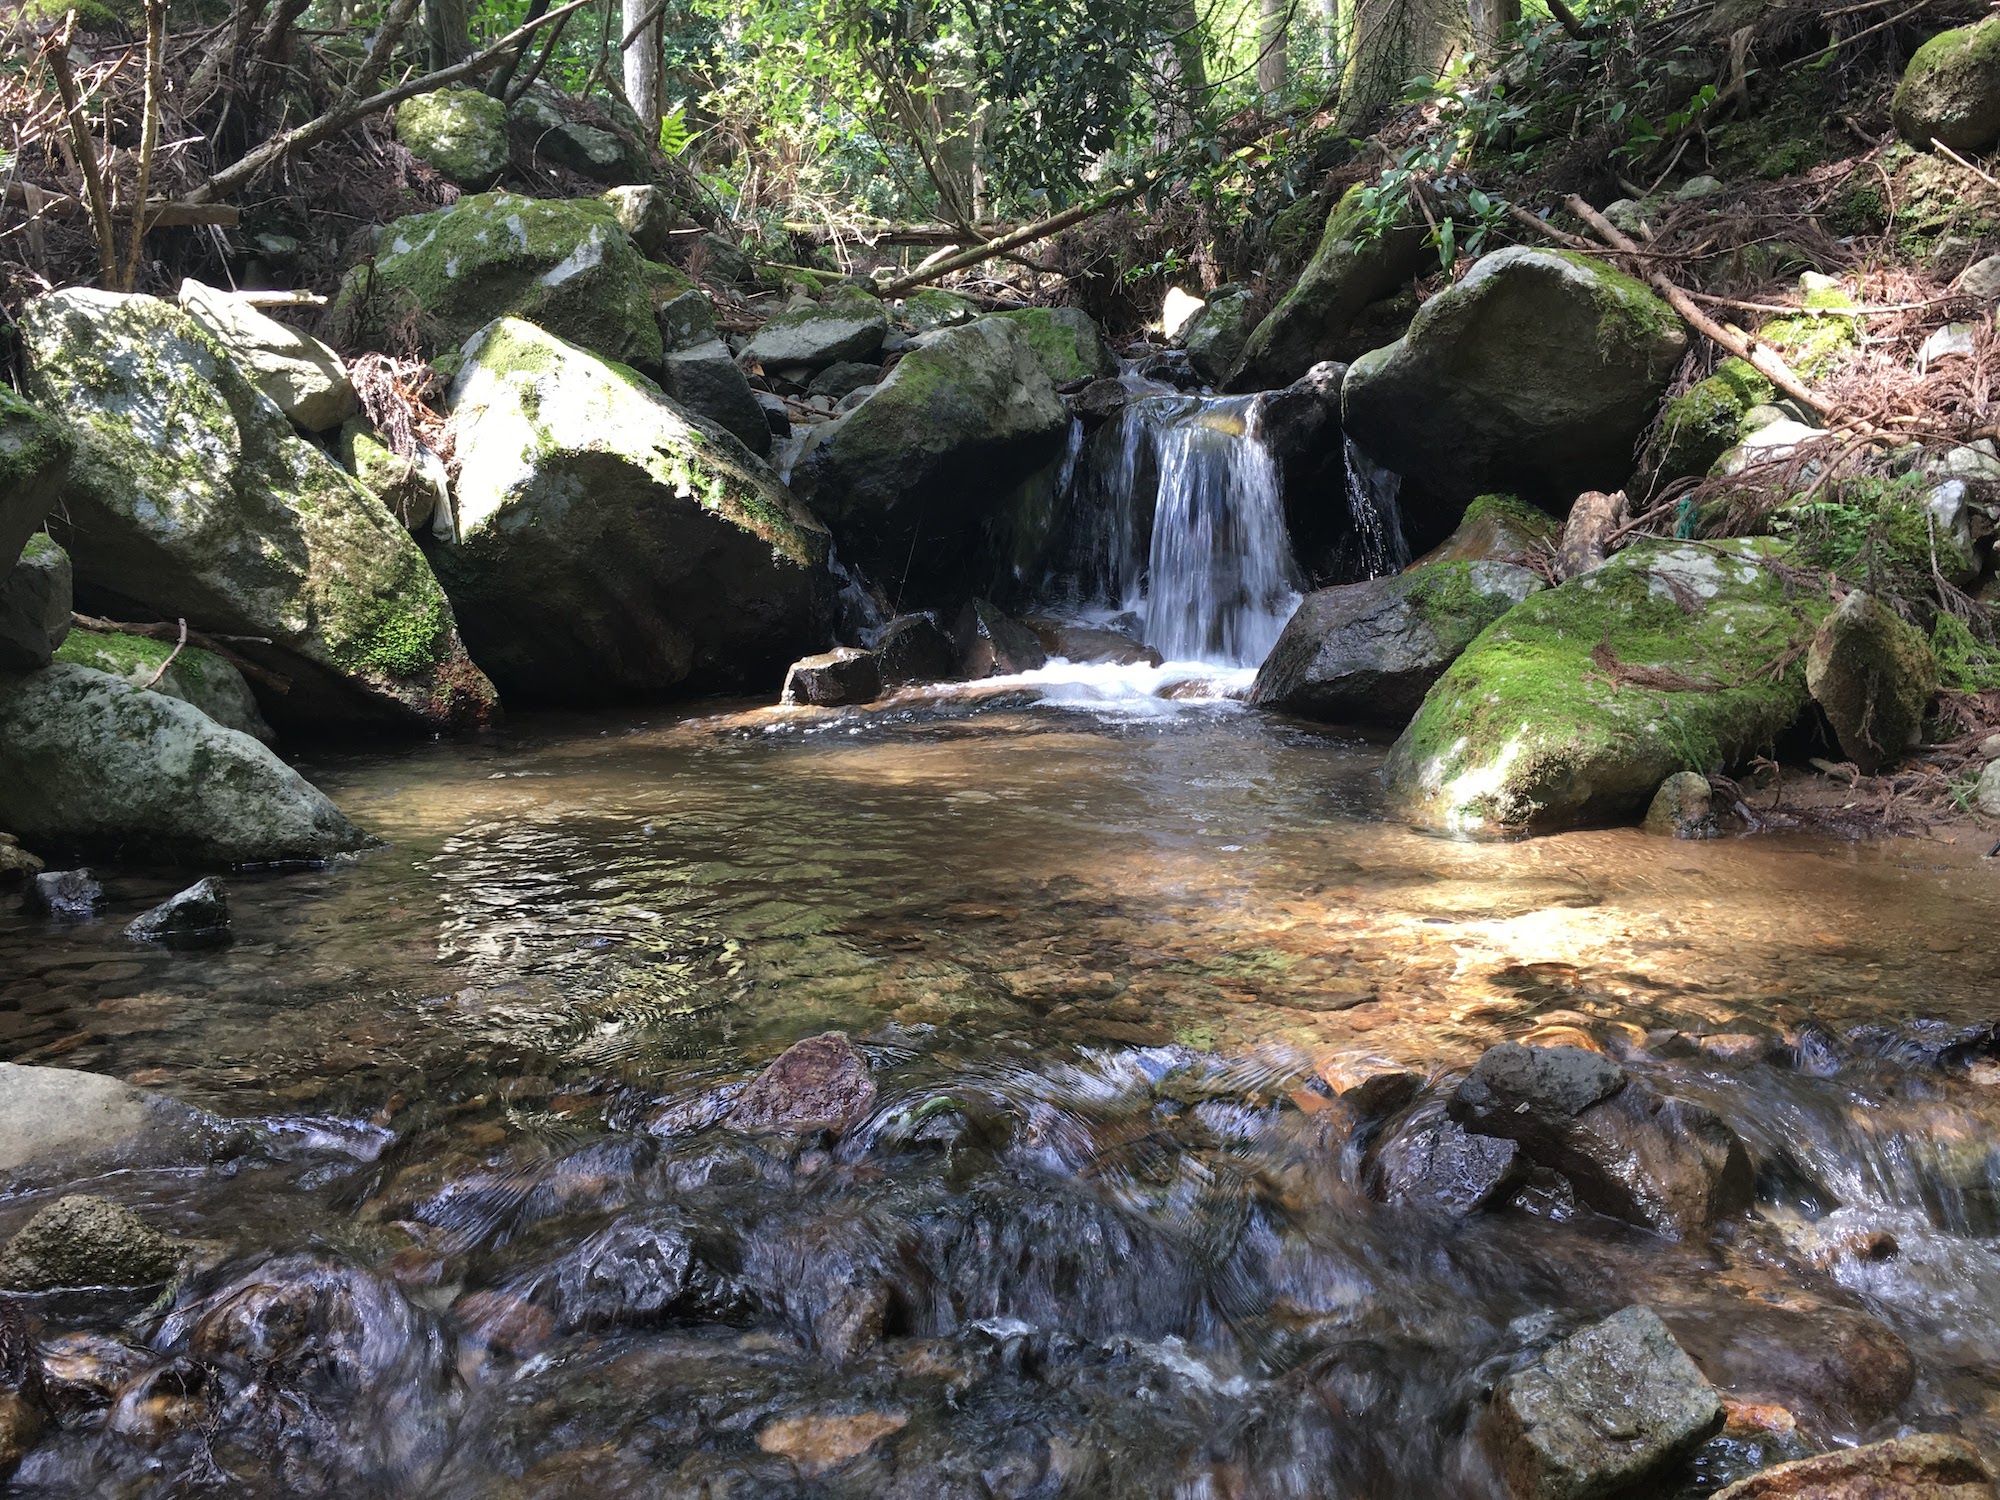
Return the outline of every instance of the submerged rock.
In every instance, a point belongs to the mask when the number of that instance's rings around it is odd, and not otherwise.
[[[188,704],[90,669],[61,663],[22,677],[0,679],[0,823],[46,846],[82,847],[209,864],[247,864],[320,859],[366,847],[373,842],[323,795],[254,738],[222,727]]]
[[[223,1134],[220,1123],[165,1097],[153,1095],[120,1080],[79,1070],[0,1063],[0,1189],[11,1190],[38,1182],[55,1173],[73,1178],[87,1170],[185,1161],[209,1154]]]
[[[290,681],[271,707],[290,721],[352,729],[371,725],[433,730],[482,724],[496,708],[492,688],[463,652],[448,602],[410,536],[380,504],[292,426],[191,316],[159,299],[72,288],[31,301],[20,318],[31,384],[77,431],[77,454],[62,492],[63,528],[78,586],[130,600],[209,632],[270,639],[271,645],[244,644],[243,654]]]
[[[1427,691],[1483,629],[1544,585],[1534,573],[1504,563],[1455,561],[1432,564],[1372,580],[1315,591],[1300,603],[1257,675],[1249,700],[1255,705],[1333,722],[1406,724],[1421,704]]]
[[[32,536],[58,508],[63,481],[75,446],[68,428],[0,384],[0,564],[10,569]]]
[[[67,553],[43,533],[31,536],[10,572],[0,575],[0,671],[25,671],[47,666],[70,634],[72,622],[72,569]]]
[[[1373,1147],[1364,1168],[1364,1181],[1372,1193],[1388,1202],[1404,1205],[1437,1207],[1455,1215],[1465,1215],[1505,1199],[1521,1182],[1526,1172],[1515,1141],[1470,1133],[1457,1123],[1437,1114],[1416,1120]]]
[[[1809,691],[1825,711],[1845,754],[1865,776],[1898,759],[1920,738],[1924,714],[1937,687],[1936,663],[1924,635],[1871,595],[1856,588],[1821,622],[1806,653],[1806,680]]]
[[[1687,839],[1703,839],[1715,837],[1718,831],[1712,808],[1713,791],[1708,778],[1695,772],[1679,772],[1664,780],[1649,806],[1641,830],[1650,835]]]
[[[41,1355],[29,1333],[19,1308],[12,1299],[0,1299],[0,1484],[6,1481],[46,1427],[49,1415]]]
[[[1809,1420],[1824,1430],[1863,1431],[1896,1412],[1912,1392],[1916,1369],[1909,1349],[1890,1327],[1865,1313],[1838,1307],[1814,1307],[1806,1297],[1796,1297],[1786,1307],[1733,1299],[1705,1315],[1668,1312],[1666,1318],[1681,1345],[1715,1383],[1748,1402],[1777,1405]]]
[[[1942,1434],[1919,1434],[1778,1465],[1717,1491],[1711,1500],[1994,1500],[2000,1493],[1990,1469],[1977,1450],[1961,1437]]]
[[[1506,491],[1564,510],[1582,490],[1617,490],[1631,470],[1633,447],[1686,348],[1686,334],[1672,310],[1642,283],[1580,254],[1516,247],[1486,254],[1456,284],[1425,302],[1402,340],[1354,360],[1342,389],[1343,427],[1376,462],[1405,477],[1404,519],[1417,545],[1427,545],[1454,526],[1465,504],[1481,492]]]
[[[1532,833],[1635,816],[1666,777],[1680,770],[1716,771],[1768,747],[1798,719],[1807,699],[1802,665],[1769,670],[1801,628],[1798,609],[1814,610],[1812,600],[1793,600],[1764,559],[1780,555],[1769,541],[1743,540],[1700,545],[1647,541],[1634,544],[1585,576],[1528,598],[1478,638],[1436,684],[1391,753],[1388,770],[1392,798],[1418,825],[1454,833],[1499,834]]]
[[[237,730],[269,745],[275,738],[242,674],[229,660],[193,645],[175,648],[175,643],[135,635],[79,630],[72,632],[56,655],[55,660],[103,672],[139,687],[187,702],[227,729]]]
[[[396,137],[416,158],[468,192],[485,192],[508,167],[511,159],[506,103],[469,87],[447,87],[403,101],[395,110]]]
[[[789,1458],[801,1474],[812,1479],[862,1456],[883,1439],[903,1429],[909,1420],[904,1413],[889,1411],[838,1411],[783,1417],[760,1429],[756,1442],[761,1450]]]
[[[122,1206],[93,1195],[69,1195],[41,1208],[0,1252],[0,1286],[19,1291],[41,1292],[55,1289],[144,1286],[171,1278],[181,1259],[183,1249]]]
[[[843,1032],[830,1032],[795,1043],[757,1075],[736,1099],[724,1123],[733,1129],[749,1131],[792,1131],[845,1128],[864,1118],[874,1104],[876,1089],[869,1063]]]
[[[771,370],[801,367],[816,370],[842,362],[872,360],[879,354],[888,331],[888,317],[880,301],[857,288],[840,288],[823,304],[810,303],[775,314],[756,333],[742,351],[744,359]]]
[[[220,880],[209,876],[134,919],[125,929],[125,935],[133,940],[159,942],[171,948],[193,948],[217,946],[230,941],[230,916],[226,890]]]
[[[104,892],[101,885],[86,868],[33,874],[24,883],[23,907],[32,914],[64,921],[85,921],[94,916],[102,905]]]
[[[435,552],[436,566],[464,621],[468,639],[505,692],[540,701],[586,702],[658,697],[680,684],[765,684],[814,640],[828,583],[826,533],[765,466],[729,433],[686,414],[648,382],[530,324],[511,318],[497,321],[468,343],[448,403],[459,462],[457,540]]]
[[[790,705],[838,706],[871,702],[881,696],[883,686],[880,659],[875,651],[840,646],[829,652],[800,659],[789,667],[780,702]]]
[[[182,281],[178,302],[231,356],[258,389],[268,396],[291,421],[308,432],[321,432],[336,428],[359,411],[359,401],[338,353],[322,342],[275,320],[241,297],[189,279]]]
[[[1047,655],[1035,633],[985,599],[970,600],[961,613],[956,634],[959,675],[970,680],[1035,671],[1047,665]]]
[[[1623,1491],[1685,1454],[1720,1428],[1724,1415],[1721,1399],[1651,1309],[1631,1306],[1555,1345],[1500,1385],[1482,1423],[1480,1432],[1515,1500],[1591,1500]]]
[[[1892,100],[1892,118],[1897,133],[1907,144],[1926,151],[1935,142],[1960,153],[1983,154],[2000,138],[2000,17],[1988,17],[1974,25],[1941,32],[1919,47],[1910,59]]]

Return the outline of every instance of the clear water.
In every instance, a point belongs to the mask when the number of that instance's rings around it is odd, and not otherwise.
[[[1399,501],[1401,477],[1375,463],[1349,437],[1343,439],[1348,508],[1359,553],[1358,561],[1365,577],[1381,577],[1402,571],[1411,561],[1410,550],[1403,531]]]

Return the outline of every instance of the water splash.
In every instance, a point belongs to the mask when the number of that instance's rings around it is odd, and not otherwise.
[[[1347,485],[1347,502],[1359,548],[1358,559],[1370,579],[1402,571],[1410,562],[1409,548],[1403,533],[1399,502],[1401,476],[1377,465],[1348,437],[1343,440]]]

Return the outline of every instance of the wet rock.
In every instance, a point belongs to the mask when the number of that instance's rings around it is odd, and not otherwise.
[[[0,1297],[0,1484],[8,1479],[47,1425],[48,1413],[40,1358],[18,1304],[12,1299]]]
[[[219,946],[231,940],[230,917],[226,891],[220,880],[209,876],[134,919],[125,929],[126,936],[135,940],[158,942],[177,949]]]
[[[272,318],[241,297],[186,278],[178,291],[178,303],[224,347],[259,390],[266,394],[293,423],[309,433],[335,429],[361,409],[340,356],[326,344]]]
[[[1454,1215],[1467,1215],[1502,1200],[1518,1186],[1525,1169],[1515,1141],[1468,1133],[1463,1127],[1435,1112],[1418,1118],[1375,1145],[1364,1167],[1364,1182],[1372,1194],[1388,1202],[1408,1206],[1438,1207]]]
[[[1533,1048],[1505,1042],[1487,1051],[1451,1100],[1450,1116],[1471,1130],[1517,1141],[1528,1158],[1569,1178],[1582,1202],[1599,1212],[1678,1238],[1704,1236],[1719,1217],[1749,1207],[1754,1182],[1747,1154],[1732,1130],[1703,1105],[1659,1095],[1599,1054],[1574,1047]]]
[[[815,374],[806,387],[809,395],[838,401],[860,388],[878,383],[882,370],[878,364],[844,361],[829,366]]]
[[[1152,353],[1143,359],[1138,367],[1137,373],[1142,379],[1167,385],[1181,391],[1199,391],[1205,383],[1185,351],[1171,349]]]
[[[54,656],[57,661],[105,673],[137,687],[191,704],[223,728],[239,731],[268,745],[276,739],[242,673],[233,663],[212,652],[193,646],[176,647],[176,642],[116,632],[74,630]]]
[[[1669,777],[1662,783],[1649,806],[1642,824],[1642,831],[1650,835],[1683,839],[1704,839],[1716,837],[1719,833],[1713,813],[1713,792],[1708,779],[1698,773],[1683,771]]]
[[[1779,1405],[1835,1430],[1861,1431],[1894,1414],[1911,1394],[1916,1369],[1909,1349],[1893,1330],[1868,1314],[1836,1307],[1783,1307],[1733,1301],[1712,1313],[1666,1315],[1677,1340],[1713,1382],[1744,1398]]]
[[[1937,687],[1936,664],[1924,635],[1871,595],[1856,588],[1820,623],[1806,654],[1806,684],[1833,727],[1842,751],[1865,775],[1899,759],[1920,736],[1924,714]]]
[[[1940,1434],[1923,1434],[1825,1454],[1774,1467],[1717,1491],[1711,1500],[1992,1500],[2000,1494],[1991,1471],[1977,1450],[1962,1438]]]
[[[898,615],[882,628],[875,647],[882,682],[885,687],[950,680],[958,674],[958,651],[952,636],[929,614]]]
[[[996,315],[1022,331],[1053,386],[1065,388],[1118,373],[1117,359],[1110,353],[1095,322],[1078,307],[1017,308]]]
[[[1940,32],[1913,53],[1892,101],[1892,118],[1897,134],[1910,145],[1925,151],[1935,142],[1960,153],[1982,154],[2000,138],[2000,18],[1990,17],[1975,25]]]
[[[1332,722],[1407,724],[1434,683],[1484,628],[1544,585],[1534,573],[1502,562],[1440,562],[1368,581],[1314,591],[1300,603],[1256,677],[1249,699],[1254,705]]]
[[[0,833],[0,889],[23,884],[30,878],[41,873],[45,867],[45,862],[22,847],[17,837],[7,833]]]
[[[855,288],[841,288],[822,303],[810,303],[775,314],[757,331],[743,351],[744,359],[772,370],[798,366],[817,371],[839,363],[871,360],[879,354],[889,325],[881,301]]]
[[[1374,460],[1404,477],[1404,521],[1415,543],[1427,546],[1451,530],[1467,502],[1481,492],[1510,491],[1541,505],[1565,508],[1583,490],[1615,490],[1630,472],[1633,447],[1687,346],[1679,318],[1642,283],[1584,257],[1525,246],[1487,253],[1457,283],[1425,302],[1402,340],[1354,360],[1342,388],[1343,427]]]
[[[972,680],[1036,671],[1046,665],[1047,655],[1034,633],[983,598],[969,601],[960,615],[956,635],[960,676]]]
[[[773,435],[770,422],[733,355],[719,339],[713,339],[664,354],[662,362],[661,385],[666,394],[692,414],[719,425],[737,437],[755,456],[766,457],[771,451]]]
[[[450,87],[403,101],[394,112],[397,138],[419,160],[469,192],[484,192],[508,168],[511,159],[505,102],[472,88]]]
[[[868,1061],[843,1032],[831,1032],[795,1043],[756,1076],[735,1103],[725,1122],[732,1128],[747,1131],[842,1129],[863,1118],[873,1106],[876,1090]]]
[[[1351,188],[1328,214],[1317,249],[1294,286],[1250,335],[1239,370],[1228,379],[1228,388],[1239,391],[1277,388],[1292,382],[1320,361],[1354,359],[1366,346],[1354,347],[1350,336],[1368,305],[1390,294],[1415,275],[1429,255],[1424,227],[1404,214],[1378,234],[1363,233],[1371,226],[1365,187]]]
[[[355,731],[376,726],[428,731],[483,723],[496,707],[491,687],[466,656],[448,603],[406,529],[321,450],[305,440],[193,317],[160,299],[75,288],[30,302],[20,320],[31,385],[76,431],[78,452],[60,496],[67,520],[61,531],[80,588],[95,589],[214,633],[269,638],[271,645],[241,644],[242,654],[290,682],[271,702],[288,720]]]
[[[1630,1307],[1562,1341],[1501,1383],[1481,1425],[1481,1436],[1516,1500],[1591,1500],[1625,1490],[1687,1453],[1722,1426],[1722,1400],[1650,1308]]]
[[[1483,633],[1441,677],[1390,754],[1390,797],[1420,826],[1447,832],[1506,836],[1630,818],[1641,812],[1666,777],[1688,767],[1689,744],[1701,745],[1707,770],[1721,768],[1767,748],[1797,720],[1806,702],[1805,670],[1797,663],[1773,680],[1766,640],[1792,638],[1799,625],[1782,581],[1764,562],[1784,555],[1771,541],[1744,540],[1698,547],[1665,541],[1636,542],[1584,577],[1531,596]]]
[[[182,1247],[150,1227],[129,1210],[100,1197],[73,1194],[59,1199],[38,1211],[0,1253],[0,1285],[14,1290],[39,1292],[58,1289],[143,1286],[165,1281],[173,1275],[183,1255]]]
[[[0,1187],[15,1188],[41,1180],[50,1172],[180,1161],[197,1157],[212,1149],[224,1134],[214,1120],[162,1096],[151,1095],[117,1079],[71,1069],[0,1063]]]
[[[461,613],[468,639],[503,691],[535,701],[597,702],[662,696],[678,685],[768,683],[815,638],[829,584],[826,534],[762,462],[725,431],[688,415],[645,382],[529,323],[500,319],[468,344],[448,402],[458,461],[458,540],[435,550],[437,571]]]
[[[612,186],[602,196],[623,228],[645,256],[657,259],[664,253],[676,221],[676,213],[672,198],[663,188],[652,184]]]
[[[86,1331],[63,1334],[44,1340],[39,1348],[43,1390],[50,1408],[62,1419],[79,1423],[110,1405],[119,1391],[141,1373],[153,1358],[150,1351],[128,1344],[113,1336]]]
[[[872,702],[881,695],[883,686],[880,658],[876,652],[841,646],[835,650],[798,660],[789,668],[780,702],[789,705],[837,706]]]
[[[1248,286],[1231,284],[1216,288],[1180,332],[1179,339],[1195,369],[1209,385],[1219,386],[1230,376],[1241,361],[1256,321],[1252,316],[1256,297]]]
[[[1340,393],[1348,366],[1326,360],[1315,365],[1287,387],[1258,395],[1248,414],[1248,425],[1277,466],[1287,529],[1296,557],[1312,576],[1353,577],[1354,520],[1346,501],[1348,479],[1346,451],[1340,416]]]
[[[252,737],[222,727],[189,704],[83,667],[59,663],[35,674],[0,681],[0,823],[39,843],[112,849],[201,864],[249,864],[320,859],[366,847],[373,842],[321,793]]]
[[[1417,560],[1413,567],[1452,561],[1489,561],[1524,565],[1534,551],[1554,545],[1560,534],[1558,521],[1547,512],[1505,493],[1477,496],[1466,509],[1452,535]]]
[[[1120,413],[1130,403],[1131,393],[1120,378],[1108,377],[1093,381],[1080,392],[1068,399],[1070,409],[1087,430],[1093,431]]]
[[[758,1432],[757,1444],[763,1451],[787,1457],[808,1477],[817,1477],[862,1456],[879,1442],[907,1425],[908,1419],[903,1413],[888,1411],[865,1411],[849,1413],[818,1413],[782,1418],[767,1425]]]
[[[28,671],[47,666],[70,633],[72,620],[72,572],[68,554],[45,534],[32,535],[11,571],[0,575],[0,671]]]
[[[1029,617],[1021,621],[1035,636],[1049,656],[1081,664],[1160,665],[1163,659],[1158,651],[1116,630],[1098,628],[1042,617]]]
[[[62,921],[85,921],[94,916],[103,903],[103,889],[86,868],[37,874],[25,882],[22,905],[29,913]]]

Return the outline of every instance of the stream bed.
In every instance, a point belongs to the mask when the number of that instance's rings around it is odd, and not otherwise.
[[[1417,837],[1380,811],[1381,744],[1267,718],[1186,688],[1171,702],[1080,673],[1056,687],[938,700],[911,693],[873,709],[514,719],[487,740],[318,756],[303,768],[387,847],[336,867],[232,877],[235,943],[211,952],[155,953],[123,938],[123,922],[186,882],[184,872],[119,870],[102,919],[65,928],[0,914],[0,1057],[128,1077],[246,1127],[222,1161],[85,1183],[198,1246],[195,1271],[171,1289],[23,1298],[63,1389],[62,1419],[0,1493],[40,1496],[787,1497],[1483,1498],[1504,1493],[1473,1433],[1486,1393],[1511,1367],[1592,1318],[1645,1302],[1735,1404],[1731,1421],[1660,1493],[1696,1497],[1768,1463],[1857,1440],[1935,1429],[2000,1447],[2000,1062],[1994,988],[2000,876],[1979,848],[1934,841],[1835,842],[1785,833],[1684,844],[1614,829],[1498,846]],[[1488,1045],[1518,1039],[1587,1045],[1727,1120],[1750,1151],[1758,1205],[1702,1243],[1676,1243],[1531,1193],[1481,1214],[1379,1200],[1370,1143],[1440,1103]],[[729,1123],[745,1082],[789,1044],[838,1029],[867,1056],[868,1105],[845,1129],[768,1133]],[[13,1232],[64,1186],[0,1200],[0,1240]],[[1403,1073],[1390,1114],[1369,1112],[1367,1079]]]

